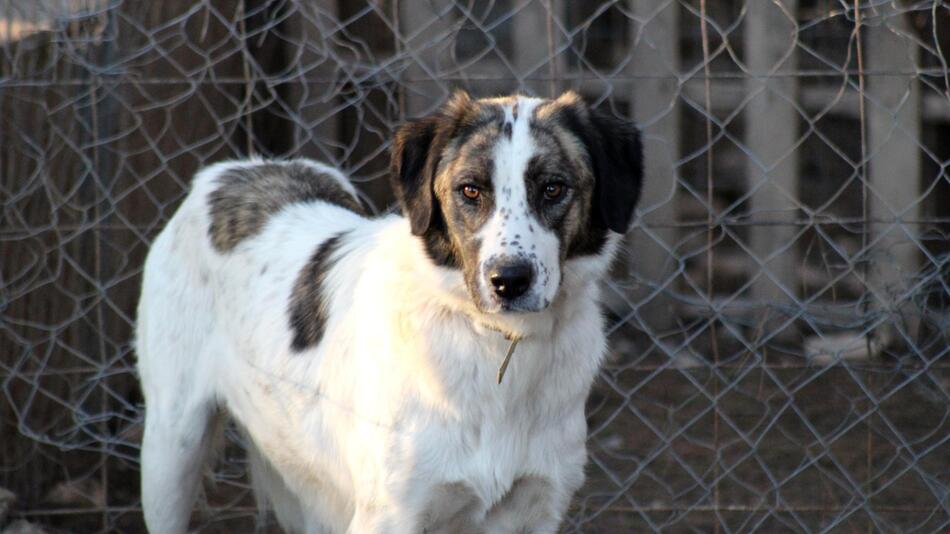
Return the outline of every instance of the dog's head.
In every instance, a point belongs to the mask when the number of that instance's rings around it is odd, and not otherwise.
[[[393,146],[391,176],[393,187],[414,233],[422,239],[430,258],[438,265],[461,270],[475,305],[484,313],[540,311],[553,301],[560,285],[563,264],[573,258],[602,254],[609,231],[624,233],[628,229],[640,191],[642,167],[639,133],[634,125],[590,109],[576,93],[568,92],[554,100],[514,97],[473,100],[465,92],[457,92],[438,112],[400,127]]]

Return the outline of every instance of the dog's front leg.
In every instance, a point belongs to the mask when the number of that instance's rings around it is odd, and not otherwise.
[[[517,480],[508,495],[491,509],[485,520],[484,529],[485,534],[512,534],[516,533],[549,534],[556,533],[573,492],[569,488],[561,487],[550,479],[534,476],[527,476]]]

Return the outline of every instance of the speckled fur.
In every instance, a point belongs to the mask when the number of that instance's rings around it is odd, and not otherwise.
[[[472,297],[486,311],[501,309],[535,311],[549,305],[557,292],[564,263],[568,258],[601,254],[609,231],[624,232],[639,196],[641,162],[639,135],[632,124],[592,111],[577,94],[569,92],[552,101],[518,96],[476,100],[461,92],[454,95],[438,113],[411,123],[398,132],[394,145],[392,177],[395,189],[413,225],[413,231],[422,237],[434,262],[461,270]],[[515,302],[501,302],[493,294],[489,280],[493,266],[513,262],[530,263],[534,277],[530,291]],[[547,203],[541,196],[545,185],[556,182],[564,185],[568,193],[562,203]],[[460,197],[459,189],[469,183],[481,188],[481,198],[476,205]]]
[[[323,201],[340,206],[360,214],[365,212],[353,190],[347,190],[340,180],[336,170],[314,162],[299,160],[295,161],[273,161],[250,167],[239,167],[225,171],[217,178],[217,187],[209,198],[211,217],[209,235],[216,249],[222,252],[230,251],[241,242],[258,234],[263,226],[274,213],[291,204],[312,201]]]

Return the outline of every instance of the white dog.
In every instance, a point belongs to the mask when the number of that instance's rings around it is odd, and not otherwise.
[[[366,217],[350,182],[337,170],[308,160],[222,162],[197,174],[189,195],[155,242],[146,262],[137,333],[139,366],[147,407],[142,459],[143,507],[150,532],[160,534],[185,532],[217,417],[227,413],[248,436],[254,486],[287,531],[314,533],[556,532],[571,498],[584,479],[586,427],[584,403],[605,351],[598,286],[632,217],[641,181],[641,147],[636,127],[591,110],[574,92],[553,100],[517,97],[476,100],[458,92],[436,114],[406,124],[395,135],[391,181],[406,216]]]

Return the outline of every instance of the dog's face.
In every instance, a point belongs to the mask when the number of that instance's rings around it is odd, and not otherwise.
[[[484,313],[542,311],[554,300],[560,285],[563,263],[577,257],[601,254],[609,231],[626,232],[640,191],[642,168],[639,133],[632,124],[593,111],[573,92],[552,100],[519,97],[473,100],[465,92],[457,92],[436,114],[406,124],[397,133],[393,148],[391,180],[414,234],[422,238],[430,257],[438,265],[461,270],[474,303]]]

